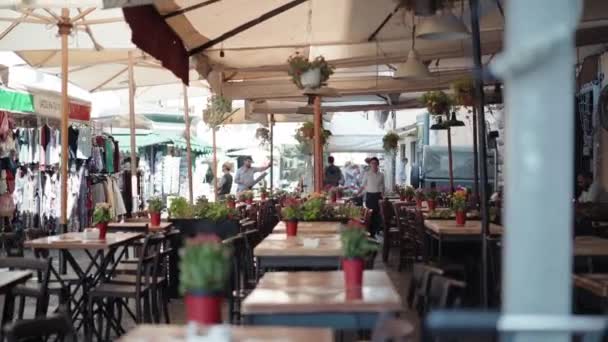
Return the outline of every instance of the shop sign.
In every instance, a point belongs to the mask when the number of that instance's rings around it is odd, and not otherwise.
[[[54,118],[61,119],[61,98],[52,96],[42,95],[35,94],[34,97],[34,109],[37,114]],[[91,108],[89,105],[81,104],[73,102],[69,102],[69,120],[89,121]]]

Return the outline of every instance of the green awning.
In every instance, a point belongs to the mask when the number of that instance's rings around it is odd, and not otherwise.
[[[33,98],[32,94],[13,91],[2,88],[0,88],[0,110],[13,111],[11,112],[34,113],[34,105]]]
[[[201,144],[191,139],[191,147],[192,151],[193,151],[204,154],[208,154],[212,153],[212,147]],[[182,149],[186,149],[186,139],[181,137],[176,138],[172,139],[175,146]]]
[[[137,148],[141,148],[154,145],[169,144],[174,144],[176,148],[186,149],[186,140],[182,137],[172,135],[157,133],[149,133],[147,134],[140,134],[136,135],[136,142]],[[130,152],[130,134],[113,134],[113,136],[119,143],[119,149],[123,152]],[[191,148],[193,152],[204,154],[210,154],[212,151],[212,147],[200,143],[192,139],[191,140]]]

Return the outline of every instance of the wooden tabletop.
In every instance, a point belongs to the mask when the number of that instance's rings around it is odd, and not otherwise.
[[[363,285],[358,297],[353,298],[344,287],[344,275],[342,271],[322,272],[268,272],[264,274],[258,285],[244,301],[242,305],[243,314],[265,314],[334,312],[395,312],[400,311],[402,307],[401,300],[386,272],[375,270],[366,270],[364,274]]]
[[[340,222],[326,221],[319,221],[315,222],[298,222],[298,227],[297,234],[334,234],[340,232],[341,224]],[[273,228],[273,233],[282,234],[286,233],[286,227],[285,222],[281,221]]]
[[[229,326],[232,335],[230,341],[235,342],[273,341],[288,342],[329,342],[333,341],[333,333],[330,329],[308,328],[268,327],[238,326]],[[139,325],[119,339],[120,342],[138,342],[185,341],[187,331],[186,326],[172,325]],[[201,326],[199,330],[201,334],[209,329]]]
[[[575,256],[608,256],[608,239],[598,237],[594,236],[581,236],[574,239],[573,246],[573,252]]]
[[[28,248],[37,249],[108,249],[115,246],[118,246],[143,237],[142,233],[119,232],[113,233],[106,233],[106,240],[90,239],[85,239],[85,234],[74,232],[40,238],[32,240],[26,241],[24,245]]]
[[[254,250],[255,257],[266,256],[301,256],[338,257],[342,255],[342,245],[338,235],[320,235],[310,239],[319,239],[319,244],[315,247],[304,246],[304,239],[309,239],[309,237],[305,236],[288,237],[283,234],[271,234],[256,246]]]
[[[33,274],[31,271],[0,271],[0,293],[4,294],[5,293],[16,285],[29,279]]]
[[[146,230],[153,232],[162,231],[166,231],[170,230],[173,226],[173,222],[161,222],[160,225],[156,226],[151,225],[149,221],[128,221],[126,222],[112,222],[108,223],[108,227],[114,229],[137,230],[137,229]]]
[[[575,286],[581,288],[585,289],[600,297],[608,298],[608,274],[604,273],[596,273],[592,274],[573,274],[573,281]]]
[[[467,220],[464,226],[456,224],[455,220],[424,220],[425,227],[435,233],[441,235],[477,235],[481,234],[481,221],[471,220]],[[503,227],[492,223],[489,224],[490,235],[502,235],[503,231]]]

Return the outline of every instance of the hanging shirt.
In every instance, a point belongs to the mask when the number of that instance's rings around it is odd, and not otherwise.
[[[71,125],[68,129],[68,136],[69,156],[70,158],[75,159],[76,157],[78,141],[79,134],[79,130],[75,128]]]
[[[77,144],[77,159],[87,159],[91,157],[92,146],[91,141],[91,129],[88,127],[82,127],[79,131],[78,139]]]
[[[108,173],[114,173],[114,145],[113,141],[109,139],[105,139],[105,153],[106,169]]]

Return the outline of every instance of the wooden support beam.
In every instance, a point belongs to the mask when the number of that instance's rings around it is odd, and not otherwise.
[[[225,33],[214,39],[210,40],[202,45],[191,50],[187,53],[191,56],[200,53],[204,51],[208,48],[222,42],[227,39],[247,30],[252,27],[257,25],[282,13],[308,0],[294,0],[290,2],[274,9],[264,14],[257,18],[252,20],[229,31]]]

